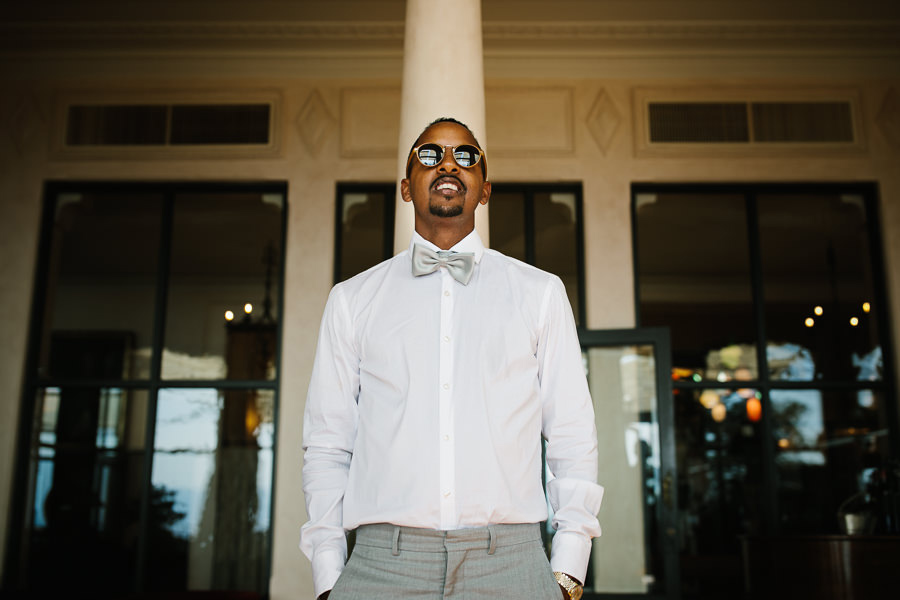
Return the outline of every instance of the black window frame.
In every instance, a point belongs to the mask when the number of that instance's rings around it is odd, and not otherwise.
[[[524,215],[525,262],[535,267],[535,219],[534,198],[536,194],[556,192],[563,193],[570,193],[574,196],[576,212],[575,217],[576,271],[578,283],[577,295],[579,310],[575,317],[576,323],[579,328],[587,328],[586,290],[585,273],[583,199],[583,187],[581,182],[543,183],[492,183],[492,195],[497,193],[522,194],[524,201],[523,207]]]
[[[637,198],[641,195],[663,193],[742,194],[745,200],[754,319],[757,336],[756,350],[758,373],[755,379],[741,382],[741,386],[758,390],[762,395],[761,441],[763,500],[763,535],[778,535],[780,531],[777,477],[774,445],[766,442],[774,437],[773,410],[770,397],[773,390],[801,390],[840,391],[875,390],[884,393],[888,426],[888,447],[891,459],[900,458],[900,427],[898,415],[894,353],[892,342],[887,282],[880,225],[879,188],[875,182],[799,183],[745,183],[723,184],[697,183],[641,183],[631,184],[632,246],[636,327],[641,327],[640,271],[638,236]],[[872,268],[874,301],[883,356],[883,378],[879,381],[859,381],[824,379],[801,381],[772,380],[769,376],[766,352],[765,304],[763,297],[763,278],[756,197],[761,194],[853,194],[863,197],[866,209],[869,252]],[[694,391],[721,388],[722,384],[714,380],[696,381],[680,379],[672,382],[674,390]]]
[[[281,371],[279,367],[272,380],[173,380],[162,377],[162,351],[165,332],[175,195],[186,193],[232,193],[251,192],[280,194],[284,200],[280,233],[282,242],[275,275],[282,284],[276,289],[277,323],[275,357],[279,366],[282,353],[285,260],[287,243],[288,203],[288,182],[149,182],[51,181],[44,183],[38,254],[35,269],[14,468],[11,490],[10,515],[2,590],[26,590],[28,562],[26,526],[25,517],[31,496],[28,477],[36,394],[40,388],[59,387],[86,389],[113,388],[148,391],[148,400],[141,491],[137,558],[132,592],[141,593],[147,590],[146,582],[153,574],[147,572],[148,525],[157,407],[160,390],[171,388],[199,388],[223,390],[266,389],[274,394],[272,451],[273,455],[272,490],[269,509],[270,523],[266,536],[267,554],[263,568],[267,586],[271,576],[273,541],[274,505],[276,490],[275,468],[278,450],[279,397]],[[63,193],[116,193],[158,193],[163,197],[162,205],[152,332],[152,357],[149,377],[145,379],[80,379],[39,377],[38,367],[47,298],[51,248],[57,199]]]
[[[342,281],[341,266],[343,254],[343,223],[344,195],[348,193],[379,193],[384,194],[385,202],[383,217],[385,226],[381,251],[381,260],[387,260],[393,256],[396,195],[396,185],[392,183],[337,182],[336,186],[334,231],[335,235],[333,269],[333,283],[336,284]]]

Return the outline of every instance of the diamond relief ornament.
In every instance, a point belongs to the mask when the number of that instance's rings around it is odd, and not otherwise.
[[[586,122],[588,128],[598,146],[605,155],[622,120],[621,114],[607,93],[601,89],[596,98],[594,104],[587,117]]]
[[[884,135],[892,147],[896,150],[900,150],[900,96],[894,88],[890,88],[887,93],[881,108],[876,118],[876,122]]]
[[[318,153],[329,132],[334,126],[336,121],[330,114],[319,92],[315,89],[307,99],[300,111],[296,121],[297,127],[301,138],[309,152],[314,156]]]

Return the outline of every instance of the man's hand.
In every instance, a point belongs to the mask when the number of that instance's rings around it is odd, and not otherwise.
[[[330,594],[330,590],[329,590],[318,596],[317,600],[327,600]]]

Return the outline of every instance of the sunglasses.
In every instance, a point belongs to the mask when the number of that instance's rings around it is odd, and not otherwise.
[[[434,143],[425,143],[413,149],[407,162],[407,177],[409,177],[412,158],[414,155],[422,165],[428,168],[438,165],[444,158],[445,149],[450,148],[455,161],[460,167],[471,168],[481,163],[484,176],[486,180],[486,156],[483,150],[471,144],[463,144],[456,146],[444,146]]]

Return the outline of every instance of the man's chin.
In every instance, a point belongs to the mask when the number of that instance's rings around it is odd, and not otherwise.
[[[463,211],[462,205],[446,205],[433,203],[429,205],[429,209],[432,215],[445,218],[455,217],[461,215]]]

